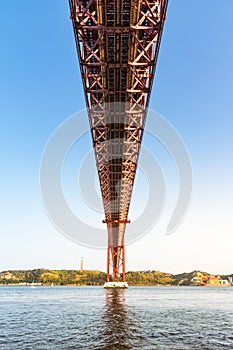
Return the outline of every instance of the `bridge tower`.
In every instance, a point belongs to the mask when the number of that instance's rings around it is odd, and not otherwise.
[[[105,221],[108,231],[107,282],[113,282],[114,286],[125,286],[125,259],[125,250],[124,239],[126,224],[129,223],[128,214],[145,122],[155,72],[166,13],[168,0],[69,0],[71,15],[78,55],[84,91],[91,131],[105,214]]]

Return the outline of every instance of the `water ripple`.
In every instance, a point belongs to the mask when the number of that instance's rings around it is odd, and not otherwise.
[[[101,287],[38,287],[34,289],[27,287],[0,287],[0,350],[83,350],[125,350],[132,349],[155,350],[228,350],[233,349],[233,339],[232,335],[233,321],[233,288],[163,287],[132,287],[127,290],[105,290]]]

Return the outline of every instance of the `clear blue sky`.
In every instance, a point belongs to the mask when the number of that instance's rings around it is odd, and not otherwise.
[[[169,120],[176,128],[182,136],[190,153],[194,171],[194,190],[192,203],[188,214],[182,224],[173,235],[167,236],[158,227],[136,243],[127,247],[127,269],[154,269],[173,272],[189,271],[195,268],[220,273],[233,273],[233,225],[232,221],[233,199],[233,93],[233,44],[232,0],[207,0],[198,2],[193,0],[170,0],[169,7],[151,100],[151,108],[155,109]],[[49,137],[56,127],[69,116],[85,107],[72,29],[66,0],[45,0],[33,2],[23,0],[18,2],[0,1],[0,38],[1,62],[0,67],[1,169],[0,270],[43,267],[52,268],[79,268],[80,257],[84,256],[84,268],[105,270],[106,258],[105,252],[82,247],[66,239],[53,227],[44,211],[40,196],[39,181],[39,169],[42,152]],[[171,188],[173,183],[171,176]]]

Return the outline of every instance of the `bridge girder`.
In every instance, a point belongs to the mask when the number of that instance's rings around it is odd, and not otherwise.
[[[114,281],[125,278],[125,272],[119,273],[125,270],[124,245],[125,226],[128,221],[128,214],[143,133],[159,51],[164,22],[166,18],[168,0],[69,0],[72,20],[85,96],[92,136],[103,201],[108,232],[108,278]],[[111,251],[111,262],[109,258],[109,251]]]

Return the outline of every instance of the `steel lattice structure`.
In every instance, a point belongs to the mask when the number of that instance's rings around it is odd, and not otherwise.
[[[125,280],[125,262],[124,239],[125,229],[128,222],[128,213],[146,117],[160,45],[164,22],[166,18],[168,0],[69,0],[73,26],[90,124],[105,213],[105,221],[108,231],[108,247],[107,280],[118,281]]]

